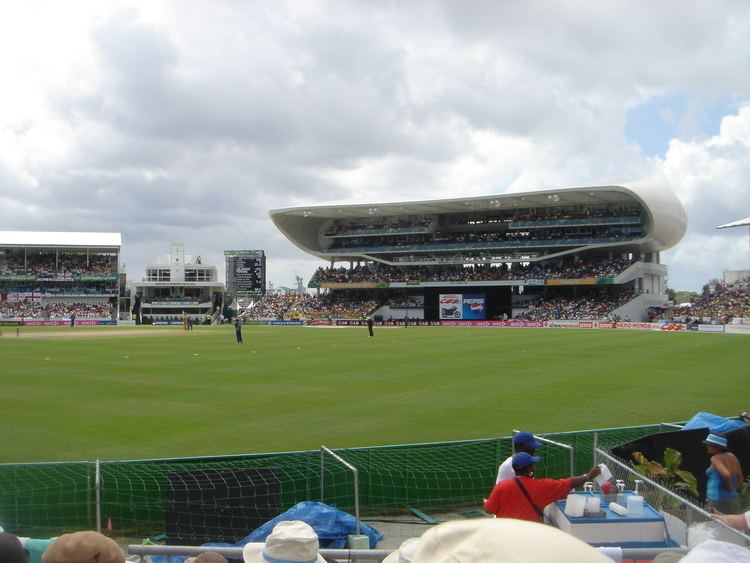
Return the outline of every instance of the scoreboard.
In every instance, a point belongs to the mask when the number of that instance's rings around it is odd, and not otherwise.
[[[265,293],[265,266],[266,258],[263,250],[224,250],[226,265],[226,279],[227,291],[240,296],[261,295]]]

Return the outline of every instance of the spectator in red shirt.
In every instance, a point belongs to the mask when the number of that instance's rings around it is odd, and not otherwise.
[[[543,510],[546,505],[565,498],[572,489],[596,477],[601,471],[598,466],[594,466],[586,473],[580,476],[561,479],[534,479],[535,471],[535,463],[542,459],[525,452],[520,452],[513,455],[513,468],[516,475],[515,479],[507,479],[495,485],[489,497],[484,504],[485,511],[501,518],[514,518],[540,523],[543,519]]]

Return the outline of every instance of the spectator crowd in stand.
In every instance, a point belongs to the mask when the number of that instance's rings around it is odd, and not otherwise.
[[[109,319],[112,314],[112,306],[108,303],[50,303],[44,306],[39,302],[16,302],[0,301],[0,318],[20,318],[46,320],[69,319],[73,314],[79,319]]]
[[[556,296],[541,299],[531,304],[527,311],[516,316],[517,319],[536,321],[555,320],[609,320],[613,311],[631,300],[634,296],[632,291],[624,291],[616,294],[598,292],[585,296],[581,296],[574,298],[563,296]]]
[[[519,223],[535,225],[541,225],[564,221],[634,218],[641,216],[641,208],[637,203],[626,204],[590,205],[571,207],[542,207],[525,209],[501,210],[490,212],[459,213],[448,215],[441,219],[441,227],[474,227],[483,225],[511,227]],[[437,225],[437,217],[411,216],[401,216],[390,220],[381,218],[351,219],[337,221],[324,232],[325,237],[354,237],[362,235],[385,234],[397,234],[407,231],[433,230]]]
[[[9,284],[1,291],[4,293],[14,293],[44,295],[44,294],[59,295],[117,295],[117,282],[97,281],[81,283],[68,281],[51,281],[43,285],[39,284],[29,284],[17,283],[14,285]]]
[[[724,324],[730,323],[733,319],[750,318],[750,280],[744,279],[728,286],[722,283],[710,284],[704,287],[703,295],[693,303],[685,307],[677,307],[651,313],[649,319],[655,321],[662,320],[685,322],[689,320],[699,319],[703,322],[718,322]]]
[[[368,234],[381,234],[400,233],[404,231],[417,231],[426,230],[435,222],[430,220],[416,220],[410,221],[405,220],[393,222],[369,222],[365,224],[354,221],[337,223],[333,225],[325,232],[324,236],[328,237],[345,236]]]
[[[400,248],[441,246],[450,245],[471,247],[475,245],[482,246],[486,243],[496,243],[496,245],[525,246],[518,243],[537,243],[543,241],[569,244],[573,241],[598,242],[607,242],[616,240],[637,238],[641,236],[642,230],[641,226],[598,225],[594,226],[579,226],[560,228],[544,228],[509,230],[482,232],[441,232],[421,234],[396,234],[332,239],[331,250],[340,249],[350,251],[377,248]]]
[[[570,279],[614,277],[623,272],[633,262],[620,258],[611,259],[582,259],[574,261],[562,261],[554,263],[523,263],[488,265],[490,264],[464,265],[416,266],[393,267],[381,264],[371,265],[359,265],[352,268],[341,267],[335,268],[319,268],[314,274],[311,280],[312,284],[329,283],[383,283],[416,281],[427,282],[450,281],[497,281],[539,279]]]
[[[55,252],[30,253],[25,256],[22,252],[10,252],[0,255],[0,275],[34,275],[39,278],[46,279],[58,279],[80,275],[111,275],[115,273],[114,264],[114,256],[110,255],[95,254],[87,256],[82,254],[62,253],[56,256]]]
[[[338,293],[318,295],[301,294],[281,294],[275,293],[265,295],[250,308],[240,314],[241,320],[292,319],[308,320],[313,319],[360,319],[370,314],[380,304],[377,300],[362,296],[352,296]]]

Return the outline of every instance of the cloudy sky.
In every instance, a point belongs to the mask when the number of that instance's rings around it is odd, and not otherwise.
[[[268,279],[276,286],[294,286],[295,273],[307,280],[320,262],[297,249],[276,230],[268,216],[268,209],[338,201],[352,203],[501,194],[507,192],[656,178],[676,192],[688,211],[689,227],[684,240],[661,257],[670,269],[670,287],[694,291],[726,269],[750,269],[747,229],[715,230],[717,225],[750,216],[750,9],[747,1],[585,1],[261,1],[234,0],[143,2],[30,1],[5,3],[0,28],[0,230],[121,231],[129,277],[140,278],[151,259],[167,253],[170,241],[185,241],[187,254],[200,255],[223,270],[223,249],[262,248],[268,255]]]

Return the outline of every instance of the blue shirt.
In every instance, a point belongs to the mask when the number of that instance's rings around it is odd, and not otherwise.
[[[708,478],[706,498],[713,501],[737,497],[738,493],[736,489],[736,476],[732,474],[732,480],[733,488],[731,491],[726,489],[725,484],[719,473],[712,467],[708,467],[706,474]]]

